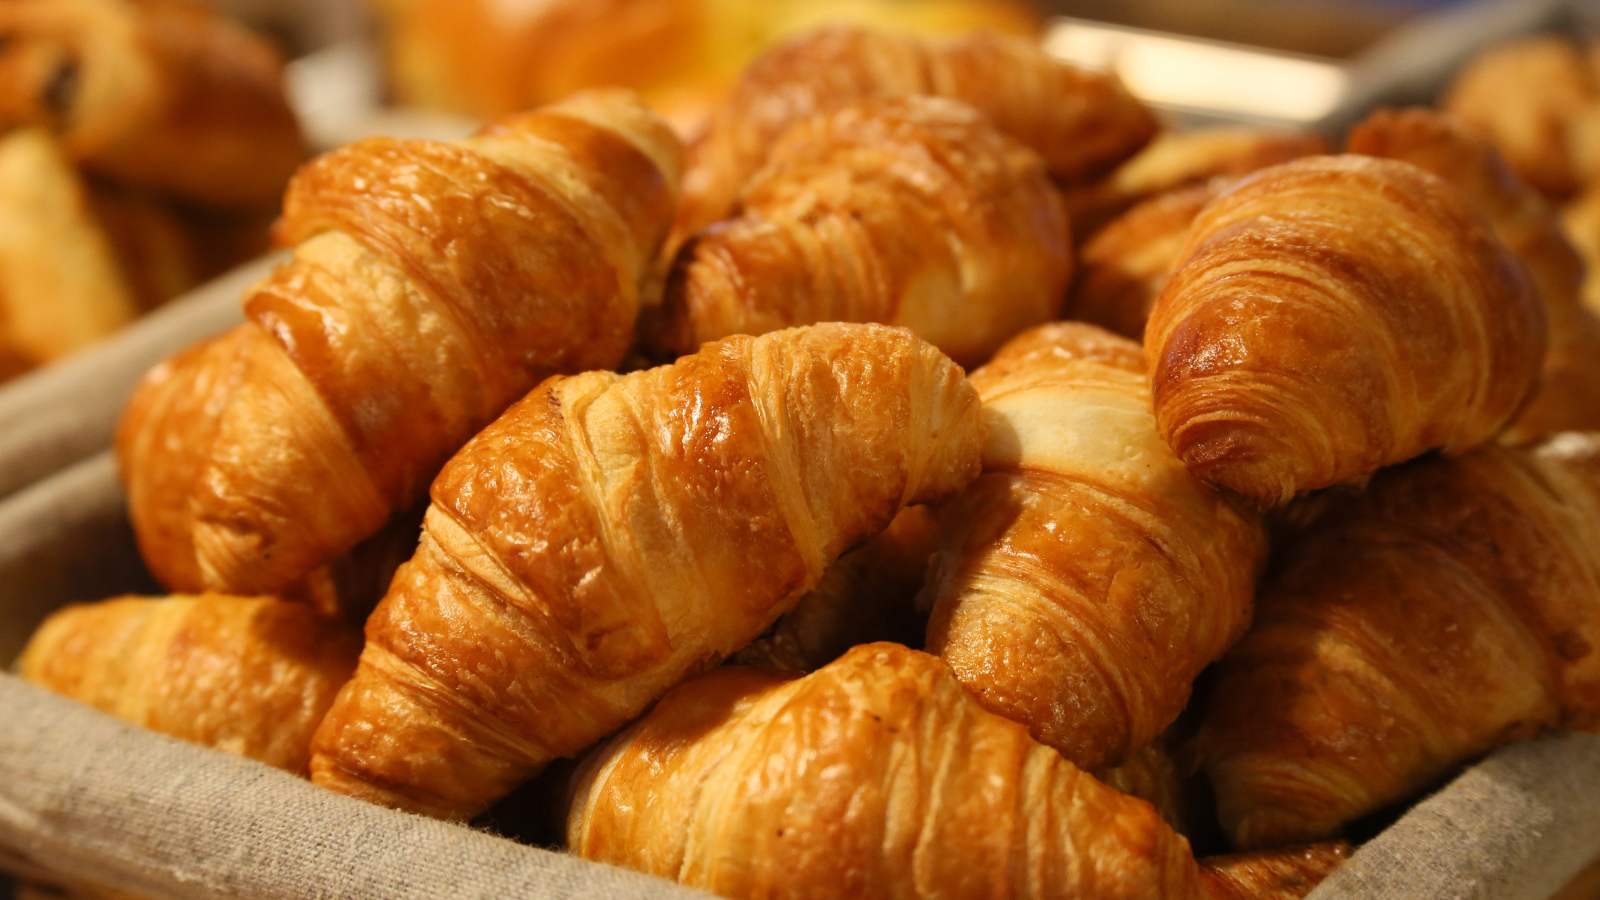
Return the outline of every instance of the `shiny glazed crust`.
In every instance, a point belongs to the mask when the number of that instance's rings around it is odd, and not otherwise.
[[[1198,872],[1186,842],[1163,823],[1149,804],[1111,790],[1028,736],[1024,727],[982,710],[939,659],[893,644],[865,644],[810,676],[786,681],[783,676],[735,667],[718,669],[670,693],[652,712],[586,760],[567,824],[568,847],[585,858],[645,871],[729,898],[903,897],[908,898],[1140,898],[1180,900],[1197,896]]]
[[[374,138],[325,155],[298,173],[286,197],[279,237],[297,246],[294,258],[246,294],[247,324],[158,365],[143,379],[123,416],[116,446],[140,548],[152,572],[172,589],[270,593],[289,591],[416,501],[450,453],[549,374],[616,366],[630,341],[640,288],[671,216],[679,148],[667,126],[624,91],[577,95],[556,107],[501,119],[459,145]]]
[[[805,120],[786,133],[745,188],[738,215],[703,232],[684,248],[666,293],[658,350],[676,355],[730,334],[752,334],[823,321],[865,321],[907,326],[965,366],[979,365],[1016,332],[1056,317],[1072,268],[1071,243],[1059,195],[1036,154],[998,132],[971,106],[939,98],[909,97],[865,101]]]
[[[1184,708],[1195,676],[1239,637],[1248,625],[1255,577],[1266,556],[1265,535],[1255,514],[1242,511],[1190,474],[1157,434],[1136,343],[1085,324],[1057,323],[1026,332],[973,375],[990,426],[982,477],[939,509],[942,546],[924,595],[934,602],[927,643],[987,709],[1028,725],[1034,737],[1086,770],[1115,763],[1154,740]]]
[[[983,433],[976,394],[949,359],[901,328],[830,324],[716,342],[674,364],[623,376],[603,371],[549,380],[463,448],[434,482],[422,545],[370,619],[361,667],[318,733],[313,768],[316,783],[365,799],[442,817],[468,817],[557,757],[572,755],[629,721],[667,689],[752,641],[805,594],[837,556],[886,527],[903,506],[947,496],[976,476]]]
[[[359,634],[314,614],[306,605],[267,598],[243,598],[210,594],[156,599],[127,597],[60,609],[40,626],[19,659],[19,672],[26,680],[153,731],[246,757],[299,774],[306,774],[312,733],[354,669],[360,648]]]
[[[1321,516],[1278,560],[1260,592],[1258,618],[1247,637],[1225,658],[1200,738],[1205,766],[1218,795],[1220,817],[1238,847],[1255,847],[1322,838],[1363,813],[1421,791],[1452,768],[1502,743],[1554,726],[1591,730],[1600,727],[1600,476],[1600,438],[1568,432],[1532,449],[1485,448],[1456,460],[1426,459],[1376,476],[1365,495]]]
[[[1301,492],[1361,480],[1377,469],[1437,448],[1456,456],[1492,439],[1523,406],[1544,359],[1546,323],[1541,300],[1522,268],[1460,195],[1437,177],[1407,163],[1350,155],[1306,158],[1249,175],[1201,212],[1147,323],[1145,349],[1159,430],[1192,472],[1265,508]]]
[[[1201,861],[1202,879],[1208,900],[1302,900],[1350,856],[1353,848],[1342,840],[1301,846],[1212,857]]]
[[[49,127],[58,134],[70,156],[95,172],[126,182],[165,191],[191,201],[220,206],[271,206],[306,153],[284,93],[281,62],[271,45],[194,0],[7,0],[0,11],[0,125],[32,124]]]

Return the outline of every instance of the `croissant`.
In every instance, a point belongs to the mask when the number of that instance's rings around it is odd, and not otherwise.
[[[1026,332],[971,376],[991,426],[981,477],[938,511],[942,541],[925,594],[933,604],[926,648],[949,662],[956,675],[987,709],[1027,725],[1034,737],[1086,770],[1116,763],[1156,738],[1186,706],[1192,680],[1248,627],[1255,577],[1266,556],[1266,539],[1258,516],[1238,508],[1191,475],[1157,434],[1137,344],[1091,326],[1059,322]]]
[[[1455,456],[1492,439],[1518,411],[1534,385],[1545,352],[1546,324],[1541,301],[1525,273],[1480,217],[1443,180],[1407,163],[1352,155],[1306,158],[1249,175],[1200,214],[1147,323],[1145,349],[1160,432],[1192,472],[1265,508],[1303,491],[1362,480],[1374,470],[1436,448]]]
[[[1545,36],[1509,41],[1493,47],[1471,60],[1456,77],[1440,106],[1470,130],[1493,143],[1519,178],[1548,196],[1559,198],[1575,193],[1600,173],[1600,70],[1594,50],[1561,37]]]
[[[1071,273],[1071,241],[1058,194],[1036,154],[999,133],[972,107],[941,98],[905,97],[858,103],[800,122],[773,149],[767,165],[747,184],[738,217],[712,227],[685,246],[666,291],[656,352],[677,355],[729,334],[751,334],[822,321],[870,321],[908,326],[963,365],[978,365],[1017,331],[1055,318]]]
[[[1201,861],[1202,877],[1207,897],[1213,900],[1301,900],[1313,890],[1349,857],[1352,848],[1342,840],[1302,846],[1208,858]]]
[[[668,694],[651,713],[593,754],[583,765],[567,825],[568,849],[586,858],[640,870],[730,898],[891,897],[926,898],[1189,898],[1198,896],[1198,871],[1186,842],[1163,823],[1149,804],[1109,789],[1027,735],[1023,727],[982,710],[938,659],[891,643],[857,646],[836,662],[802,679],[737,667],[719,669]]]
[[[62,357],[112,333],[135,318],[139,309],[93,210],[85,185],[50,136],[40,129],[23,128],[0,137],[0,349],[7,362],[0,364],[0,373],[7,375]]]
[[[680,207],[669,246],[727,216],[748,177],[760,168],[774,142],[799,120],[863,99],[924,94],[965,101],[990,118],[1001,131],[1039,153],[1053,176],[1071,184],[1101,174],[1142,147],[1157,131],[1156,119],[1112,76],[1088,72],[1055,60],[1027,38],[981,33],[950,39],[934,39],[855,28],[832,28],[797,37],[760,57],[748,68],[727,104],[715,114],[705,135],[691,145]]]
[[[1203,764],[1217,792],[1220,819],[1236,845],[1249,848],[1323,838],[1353,818],[1426,788],[1455,766],[1502,743],[1554,726],[1593,730],[1600,724],[1600,581],[1600,435],[1566,433],[1529,449],[1484,448],[1455,460],[1428,458],[1375,477],[1365,495],[1327,511],[1282,551],[1259,595],[1257,620],[1249,634],[1225,658],[1198,740]]]
[[[1080,250],[1079,273],[1062,317],[1098,325],[1124,337],[1141,340],[1151,308],[1165,283],[1170,268],[1187,239],[1195,217],[1227,187],[1225,178],[1165,193],[1139,203],[1101,229]]]
[[[345,794],[440,817],[466,818],[532,775],[551,759],[572,755],[629,721],[671,686],[751,642],[802,597],[841,553],[885,528],[905,504],[932,501],[958,489],[977,474],[983,431],[976,394],[948,358],[903,329],[835,323],[713,343],[671,365],[623,376],[600,371],[546,382],[463,448],[434,482],[421,548],[401,569],[368,624],[362,664],[318,731],[313,780]]]
[[[268,598],[243,598],[210,594],[156,599],[128,597],[69,607],[52,614],[36,631],[19,660],[20,675],[31,682],[148,729],[302,774],[307,771],[312,733],[354,669],[360,648],[359,635],[315,614],[307,605]]]
[[[57,132],[70,157],[96,172],[124,182],[160,189],[196,203],[226,206],[273,205],[304,155],[303,143],[283,88],[282,62],[269,44],[194,0],[6,0],[0,10],[0,128],[31,123]]]
[[[1351,131],[1348,144],[1350,152],[1405,161],[1438,175],[1460,191],[1486,217],[1500,240],[1525,266],[1544,303],[1549,332],[1549,344],[1537,392],[1504,437],[1512,443],[1528,442],[1558,431],[1600,429],[1600,319],[1582,306],[1583,262],[1563,234],[1559,222],[1545,200],[1515,177],[1492,148],[1472,138],[1447,116],[1428,109],[1379,110]]]
[[[939,528],[925,505],[904,508],[885,529],[859,549],[846,553],[824,571],[815,588],[798,601],[792,609],[779,618],[766,633],[728,658],[731,663],[780,671],[810,672],[836,659],[852,646],[879,640],[918,641],[926,627],[915,607],[915,597],[923,582],[929,559],[937,549]]]
[[[640,284],[669,223],[680,148],[665,124],[624,91],[577,95],[552,108],[502,119],[460,144],[372,139],[333,152],[300,170],[286,196],[279,236],[297,246],[293,260],[246,293],[246,324],[155,367],[137,388],[119,427],[116,448],[142,553],[153,574],[171,589],[326,595],[323,567],[417,500],[450,453],[548,374],[616,366],[631,340]]]
[[[1285,129],[1220,127],[1193,131],[1163,133],[1100,181],[1066,190],[1064,197],[1074,233],[1081,241],[1123,211],[1159,195],[1200,185],[1220,177],[1235,178],[1269,166],[1330,151],[1326,140],[1313,132]]]

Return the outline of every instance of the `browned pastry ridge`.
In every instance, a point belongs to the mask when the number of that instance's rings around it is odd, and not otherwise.
[[[1149,804],[1109,789],[1030,737],[1022,726],[981,709],[940,660],[898,645],[881,643],[857,647],[832,664],[802,679],[737,667],[720,668],[673,691],[643,718],[586,760],[568,820],[568,850],[584,857],[648,872],[736,900],[860,897],[939,898],[1140,898],[1182,900],[1199,896],[1199,874],[1186,841],[1163,823]]]
[[[1147,323],[1145,349],[1160,432],[1192,472],[1265,508],[1301,492],[1361,480],[1377,469],[1437,448],[1456,456],[1493,438],[1522,407],[1542,365],[1547,340],[1543,305],[1523,269],[1457,192],[1440,179],[1406,162],[1350,155],[1307,158],[1248,175],[1201,212]]]
[[[1600,61],[1592,48],[1583,47],[1565,37],[1545,36],[1507,41],[1480,54],[1459,72],[1440,107],[1493,144],[1518,176],[1545,195],[1558,199],[1572,194],[1600,175]]]
[[[665,294],[655,349],[666,356],[691,352],[702,343],[732,334],[752,334],[823,321],[865,321],[907,326],[965,366],[979,365],[1017,331],[1056,318],[1070,277],[1073,251],[1059,195],[1036,154],[1000,133],[971,106],[943,98],[905,97],[864,101],[804,120],[785,134],[743,192],[738,215],[699,234],[683,248]]]
[[[295,118],[284,95],[281,61],[270,45],[195,0],[9,0],[0,6],[0,125],[33,124],[49,127],[59,135],[70,156],[95,172],[132,184],[157,188],[198,203],[226,206],[272,206],[305,153]]]
[[[269,598],[244,598],[210,594],[155,599],[128,597],[66,608],[53,614],[37,630],[19,660],[19,673],[27,680],[145,728],[304,775],[307,771],[312,733],[354,669],[361,645],[357,632],[318,616],[306,605]]]
[[[670,246],[727,216],[747,178],[761,166],[774,142],[798,120],[862,99],[923,94],[947,97],[967,103],[989,117],[1001,131],[1038,153],[1054,177],[1072,184],[1104,173],[1148,142],[1158,129],[1153,115],[1112,76],[1088,72],[1055,60],[1026,38],[983,33],[950,39],[933,39],[854,28],[833,28],[801,36],[767,53],[748,68],[728,103],[715,115],[707,133],[690,147],[683,197]]]
[[[1529,450],[1488,447],[1458,459],[1427,458],[1376,476],[1365,494],[1322,516],[1279,555],[1259,594],[1257,619],[1250,633],[1225,657],[1199,740],[1205,768],[1216,790],[1221,820],[1237,846],[1250,848],[1322,838],[1357,816],[1420,791],[1456,766],[1497,745],[1554,726],[1592,730],[1600,726],[1600,535],[1600,440],[1593,434],[1565,433]]]
[[[877,641],[918,642],[926,626],[915,607],[915,598],[922,585],[929,560],[938,547],[938,526],[927,506],[910,506],[901,511],[887,528],[860,548],[845,554],[825,570],[815,588],[778,619],[768,631],[729,658],[731,663],[781,671],[810,672],[832,661],[854,645]]]
[[[1194,677],[1244,633],[1249,623],[1255,577],[1266,557],[1266,539],[1259,520],[1192,476],[1158,435],[1137,343],[1080,323],[1055,323],[1022,334],[973,375],[989,425],[982,477],[939,509],[941,548],[923,595],[933,606],[926,648],[950,663],[956,675],[987,709],[1029,726],[1032,735],[1086,770],[1115,763],[1154,740],[1184,710]]]
[[[1329,153],[1328,141],[1314,133],[1300,130],[1220,127],[1192,131],[1163,133],[1099,181],[1066,189],[1064,196],[1075,238],[1081,242],[1097,232],[1107,221],[1135,205],[1160,195],[1201,185],[1217,178],[1232,178],[1301,157]]]
[[[256,594],[305,591],[318,598],[329,592],[322,568],[418,499],[445,460],[475,433],[549,374],[613,367],[631,341],[641,283],[670,221],[680,148],[668,127],[625,91],[581,94],[551,108],[501,119],[459,145],[374,138],[325,155],[298,173],[286,197],[279,233],[297,246],[294,258],[246,294],[247,323],[153,368],[137,389],[119,427],[116,446],[140,548],[150,569],[168,588]]]
[[[1511,174],[1493,148],[1470,136],[1448,116],[1428,109],[1379,110],[1350,132],[1349,152],[1403,160],[1436,174],[1459,190],[1489,221],[1502,243],[1524,264],[1543,301],[1549,328],[1549,344],[1536,394],[1502,438],[1513,443],[1528,442],[1558,431],[1600,429],[1600,318],[1582,305],[1583,262],[1562,232],[1560,221],[1544,199]]]
[[[799,600],[838,556],[885,528],[905,504],[936,500],[964,486],[978,471],[983,430],[976,393],[949,359],[902,328],[834,323],[715,342],[676,363],[623,376],[605,371],[549,380],[463,448],[434,482],[421,545],[368,622],[362,663],[318,732],[312,769],[317,783],[367,800],[442,817],[467,818],[539,771],[551,759],[574,754],[628,722],[670,687],[749,643]]]

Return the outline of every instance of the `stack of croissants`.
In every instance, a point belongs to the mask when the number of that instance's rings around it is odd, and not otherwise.
[[[689,147],[631,93],[600,89],[496,120],[458,144],[375,138],[322,155],[292,178],[275,234],[294,256],[244,295],[245,323],[150,370],[122,418],[115,449],[143,559],[173,594],[64,608],[41,626],[19,662],[25,678],[151,729],[278,766],[335,792],[430,817],[470,821],[545,771],[567,851],[732,897],[1301,898],[1349,854],[1346,841],[1495,746],[1553,728],[1600,728],[1600,322],[1581,299],[1584,269],[1546,200],[1514,176],[1483,137],[1432,109],[1382,110],[1357,127],[1337,155],[1315,134],[1241,129],[1172,135],[1113,78],[1055,61],[1026,39],[985,34],[938,39],[838,27],[800,36],[760,58]],[[1197,859],[1189,839],[1218,823],[1233,853]]]

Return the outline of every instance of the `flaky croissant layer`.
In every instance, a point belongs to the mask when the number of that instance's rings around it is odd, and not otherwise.
[[[957,676],[987,709],[1028,725],[1033,736],[1087,770],[1115,763],[1154,740],[1185,708],[1193,679],[1248,627],[1255,578],[1267,552],[1260,517],[1236,506],[1191,474],[1158,434],[1137,343],[1085,324],[1056,323],[1023,333],[972,375],[991,425],[982,476],[938,511],[943,540],[924,598],[933,604],[926,647],[949,662]]]
[[[125,597],[58,610],[38,628],[19,660],[19,672],[25,679],[148,729],[302,774],[306,772],[312,733],[354,669],[361,642],[354,630],[315,615],[307,605],[268,598],[244,598],[211,594],[160,598]]]
[[[1302,159],[1250,175],[1202,211],[1150,316],[1145,346],[1157,419],[1163,436],[1193,472],[1266,508],[1311,489],[1359,481],[1377,469],[1437,448],[1456,456],[1492,439],[1518,411],[1534,385],[1546,348],[1546,320],[1540,299],[1519,264],[1447,183],[1408,163],[1348,155]]]
[[[907,326],[964,365],[980,364],[1017,331],[1056,317],[1072,268],[1070,236],[1059,196],[1037,154],[1002,134],[971,106],[943,98],[910,97],[864,101],[799,122],[773,147],[766,165],[745,186],[738,215],[699,234],[682,250],[666,292],[656,344],[663,353],[688,353],[705,341],[737,333],[751,334],[822,321],[868,321]]]
[[[313,770],[318,784],[378,802],[444,817],[469,817],[556,758],[574,754],[628,721],[668,688],[749,643],[804,595],[839,555],[883,529],[904,505],[945,497],[976,476],[983,431],[976,394],[951,361],[904,329],[838,323],[715,342],[672,365],[621,376],[604,371],[549,380],[463,448],[435,481],[421,546],[370,619],[361,666],[318,732]]]
[[[244,593],[317,592],[328,564],[417,500],[450,453],[549,374],[616,366],[631,339],[640,291],[671,217],[680,149],[667,126],[630,94],[618,91],[578,95],[550,108],[500,119],[459,144],[373,139],[327,154],[299,171],[285,199],[279,237],[297,245],[293,259],[247,293],[245,325],[155,367],[138,387],[119,426],[117,449],[140,549],[153,574],[174,590],[224,589]]]
[[[1322,838],[1358,816],[1422,790],[1452,768],[1502,743],[1553,726],[1592,730],[1600,726],[1600,476],[1600,435],[1565,433],[1531,449],[1484,448],[1457,460],[1425,459],[1378,475],[1362,497],[1334,505],[1283,550],[1260,594],[1258,618],[1249,634],[1224,658],[1199,742],[1224,825],[1238,846],[1255,847]]]
[[[983,710],[937,658],[892,643],[862,645],[812,675],[795,679],[738,667],[720,668],[670,693],[648,715],[586,760],[568,819],[568,848],[586,858],[638,869],[737,900],[857,897],[950,898],[1141,898],[1177,900],[1199,896],[1199,874],[1186,841],[1164,824],[1149,803],[1119,794],[1028,737],[1024,727]]]

